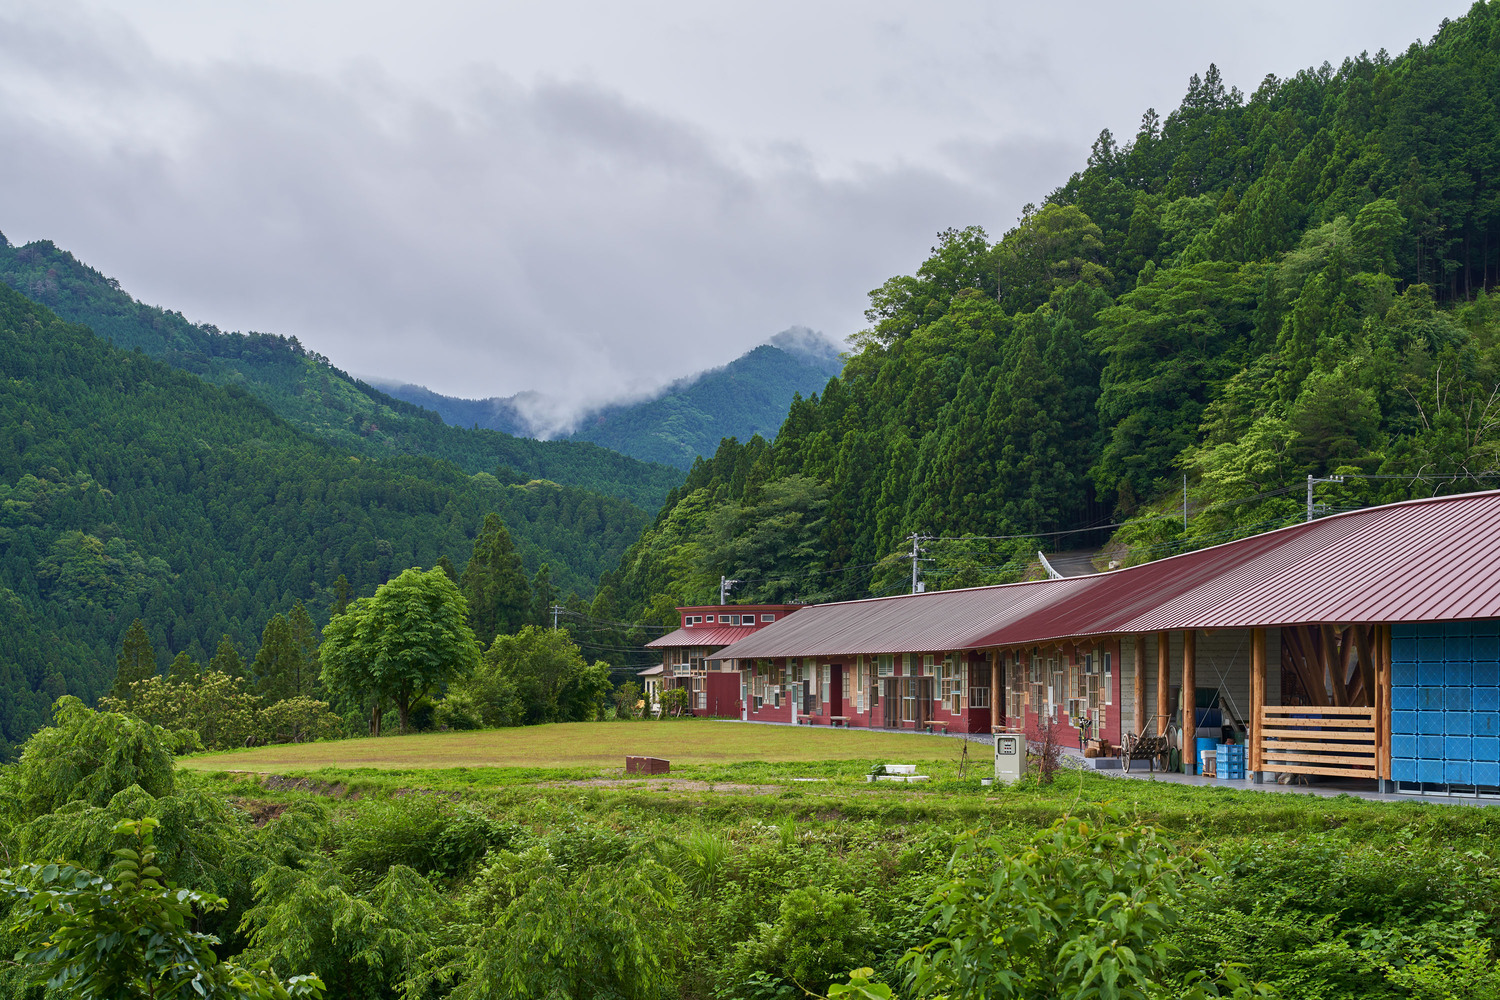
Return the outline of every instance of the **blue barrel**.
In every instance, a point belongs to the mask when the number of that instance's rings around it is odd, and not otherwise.
[[[1197,737],[1196,740],[1196,749],[1193,764],[1193,774],[1201,774],[1201,769],[1202,753],[1205,751],[1215,752],[1217,749],[1218,740],[1214,738]]]

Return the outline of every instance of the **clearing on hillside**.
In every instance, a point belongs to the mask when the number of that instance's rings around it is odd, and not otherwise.
[[[964,741],[947,737],[888,732],[765,725],[730,721],[688,720],[553,724],[471,732],[448,732],[274,746],[182,758],[180,766],[205,771],[233,770],[242,771],[313,770],[323,768],[367,768],[392,769],[476,767],[518,768],[621,767],[626,754],[668,758],[676,765],[841,761],[873,759],[914,762],[957,761]]]

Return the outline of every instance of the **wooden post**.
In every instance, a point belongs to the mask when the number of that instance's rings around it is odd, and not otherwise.
[[[1319,630],[1322,647],[1322,657],[1332,696],[1332,704],[1336,707],[1345,707],[1348,703],[1348,696],[1344,661],[1336,654],[1334,630],[1332,626],[1324,624]]]
[[[1170,710],[1170,690],[1169,634],[1164,631],[1157,633],[1157,648],[1158,660],[1156,700],[1159,730],[1158,735],[1164,735],[1169,724]]]
[[[1391,730],[1392,688],[1393,684],[1391,658],[1392,650],[1392,630],[1389,624],[1377,625],[1376,686],[1380,696],[1377,702],[1376,730],[1379,735],[1379,746],[1377,772],[1384,779],[1389,780],[1391,776]]]
[[[1002,725],[1002,718],[1000,714],[1002,690],[1000,680],[1001,676],[1000,659],[1000,652],[997,648],[991,651],[990,669],[991,679],[990,701],[991,727],[992,731]]]
[[[1256,628],[1251,631],[1251,679],[1250,736],[1248,752],[1248,771],[1256,774],[1262,770],[1263,739],[1261,731],[1265,706],[1267,677],[1266,642],[1267,637],[1265,628]]]
[[[1139,735],[1144,735],[1147,715],[1146,692],[1146,637],[1142,634],[1135,637],[1135,649],[1133,685],[1134,703],[1134,731]]]
[[[1184,773],[1191,774],[1195,772],[1197,763],[1196,744],[1196,696],[1195,692],[1196,670],[1196,630],[1188,629],[1183,631],[1183,662],[1181,683],[1183,711],[1182,737]]]

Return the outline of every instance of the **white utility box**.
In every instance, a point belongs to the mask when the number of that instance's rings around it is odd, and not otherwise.
[[[995,778],[997,782],[1008,783],[1019,781],[1023,775],[1025,767],[1025,739],[1023,735],[1017,734],[1000,733],[995,735]]]

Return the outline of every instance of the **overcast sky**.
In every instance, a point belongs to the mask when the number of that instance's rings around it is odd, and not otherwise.
[[[997,237],[1082,164],[1100,128],[1128,140],[1147,106],[1166,114],[1210,61],[1246,93],[1263,78],[1384,47],[1396,54],[1469,6],[1447,0],[1276,0],[1272,2],[889,2],[874,0],[726,3],[236,0],[8,0],[0,17],[0,229],[13,243],[49,238],[120,282],[137,297],[222,328],[292,334],[355,374],[419,382],[446,394],[481,397],[533,389],[558,398],[559,415],[725,362],[795,323],[840,339],[861,328],[868,290],[919,265],[940,229],[979,223]]]

